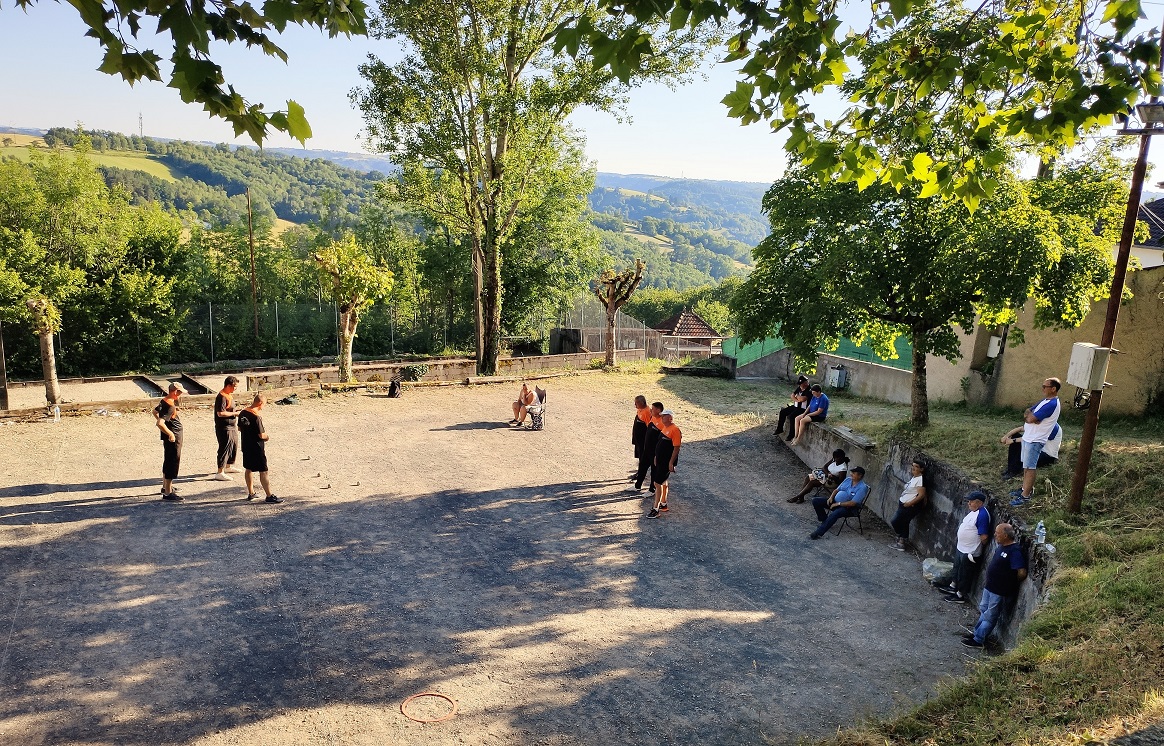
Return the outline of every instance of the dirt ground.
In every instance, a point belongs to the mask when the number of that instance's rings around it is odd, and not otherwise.
[[[782,389],[713,380],[595,374],[549,381],[548,427],[539,433],[507,428],[512,385],[409,390],[401,400],[359,393],[268,407],[272,480],[285,505],[246,503],[241,483],[210,482],[215,448],[208,410],[186,410],[181,505],[158,500],[161,448],[151,417],[80,417],[0,427],[0,744],[142,744],[753,744],[787,743],[919,702],[968,663],[958,636],[973,612],[945,602],[922,581],[918,558],[889,550],[885,529],[805,540],[815,523],[809,506],[785,504],[805,470],[760,422],[784,397]],[[626,494],[632,395],[640,392],[673,408],[685,436],[669,515],[645,521],[646,499]],[[456,717],[434,725],[411,722],[400,713],[403,699],[421,692],[442,692],[457,703]],[[438,717],[448,705],[422,697],[410,713]]]

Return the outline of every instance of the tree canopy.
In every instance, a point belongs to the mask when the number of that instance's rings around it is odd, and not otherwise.
[[[199,0],[187,3],[157,3],[144,0],[75,0],[71,3],[88,29],[86,35],[97,40],[105,52],[98,71],[119,76],[131,85],[143,80],[163,82],[162,57],[156,50],[137,46],[144,23],[155,22],[157,35],[173,46],[169,52],[168,86],[176,90],[185,103],[200,103],[208,114],[229,121],[237,135],[245,134],[260,145],[271,129],[281,130],[302,143],[312,135],[303,108],[290,99],[285,110],[267,112],[263,103],[249,101],[224,79],[222,68],[213,58],[212,43],[240,44],[260,50],[263,54],[286,61],[287,53],[273,42],[273,34],[284,31],[289,25],[314,26],[332,36],[366,34],[366,6],[362,0],[340,0],[326,3],[309,0],[266,0],[259,9],[247,1],[225,0]],[[39,0],[16,0],[16,6],[28,12]]]
[[[1158,32],[1137,32],[1135,26],[1143,11],[1140,0],[1021,1],[887,0],[872,3],[867,24],[846,29],[846,14],[865,4],[815,0],[601,0],[610,16],[644,24],[666,19],[674,29],[712,24],[734,29],[725,59],[742,63],[740,82],[722,102],[744,124],[766,120],[774,130],[787,130],[786,148],[792,158],[820,175],[857,182],[862,189],[876,182],[959,199],[971,208],[994,191],[1004,178],[1007,148],[1018,146],[1058,153],[1077,144],[1082,133],[1126,113],[1137,99],[1160,92]],[[562,24],[557,37],[557,48],[575,52],[584,40],[595,50],[594,59],[626,78],[655,53],[650,37],[636,33],[632,23],[613,34],[583,18]],[[818,116],[816,96],[828,90],[837,91],[848,104],[832,121]]]
[[[892,342],[905,333],[913,344],[913,420],[920,424],[928,419],[925,361],[928,353],[956,360],[960,353],[956,326],[969,333],[977,323],[1009,323],[1028,300],[1035,300],[1039,325],[1069,327],[1079,325],[1094,299],[1104,293],[1112,275],[1110,215],[1126,196],[1126,165],[1110,160],[1106,172],[1089,163],[1065,167],[1055,179],[1026,182],[1009,179],[972,214],[963,203],[921,198],[917,187],[873,184],[861,192],[854,183],[822,182],[804,166],[777,181],[764,199],[773,231],[756,249],[757,267],[731,299],[745,342],[778,334],[804,363],[814,363],[819,347],[835,347],[842,336],[871,341],[880,356],[894,357]],[[1071,201],[1082,180],[1089,184],[1094,201]]]

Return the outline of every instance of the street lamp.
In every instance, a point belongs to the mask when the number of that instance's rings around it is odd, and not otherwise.
[[[1133,237],[1138,216],[1150,142],[1152,135],[1164,134],[1164,103],[1153,97],[1152,101],[1134,106],[1141,127],[1131,128],[1127,119],[1117,133],[1123,135],[1139,135],[1140,139],[1138,158],[1135,163],[1109,298],[1105,323],[1099,347],[1111,350],[1113,344]],[[1080,511],[1093,451],[1102,394],[1102,381],[1099,388],[1091,391],[1068,503],[1068,510],[1074,514]]]

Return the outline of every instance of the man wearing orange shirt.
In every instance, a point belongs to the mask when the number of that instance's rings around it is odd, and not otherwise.
[[[665,409],[660,416],[659,439],[656,447],[652,472],[652,481],[655,486],[655,503],[647,518],[658,518],[664,512],[668,511],[669,476],[675,469],[680,449],[682,436],[680,429],[673,422],[673,412]]]
[[[632,435],[631,442],[634,449],[634,456],[637,461],[642,456],[647,429],[652,417],[652,412],[643,395],[637,395],[634,401],[636,413],[632,426]]]

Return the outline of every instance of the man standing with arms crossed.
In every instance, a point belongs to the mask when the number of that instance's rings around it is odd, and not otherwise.
[[[1052,377],[1044,380],[1042,387],[1044,399],[1024,412],[1024,423],[1022,441],[1023,484],[1020,489],[1012,490],[1009,494],[1013,498],[1010,507],[1019,507],[1026,503],[1032,496],[1038,462],[1043,449],[1055,430],[1061,409],[1058,393],[1061,387],[1060,379]]]
[[[218,445],[217,458],[217,471],[213,479],[220,481],[231,481],[225,472],[238,473],[238,469],[234,467],[239,447],[239,433],[237,425],[237,415],[233,403],[233,394],[240,380],[234,376],[228,376],[225,380],[223,389],[217,395],[214,405],[214,415],[215,433]]]
[[[257,392],[251,406],[240,413],[238,418],[242,449],[245,482],[247,489],[247,501],[257,498],[253,488],[253,473],[257,472],[266,496],[265,503],[282,503],[283,499],[276,496],[270,490],[267,461],[265,451],[265,444],[269,437],[265,430],[261,412],[266,402],[266,395]]]
[[[180,397],[187,393],[180,383],[174,382],[169,385],[167,394],[154,409],[156,424],[159,430],[164,452],[162,471],[163,481],[161,490],[162,500],[178,503],[184,499],[171,487],[179,472],[182,446],[182,424],[180,420],[178,406]]]

